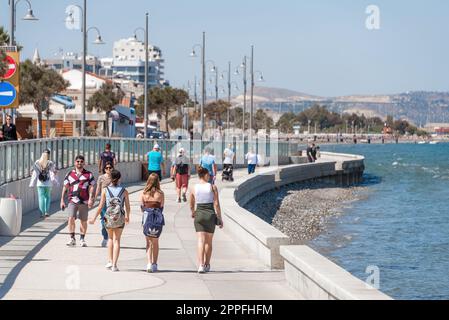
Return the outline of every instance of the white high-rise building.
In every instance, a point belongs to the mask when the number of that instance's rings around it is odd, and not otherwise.
[[[142,84],[144,83],[145,73],[145,45],[144,43],[133,38],[122,39],[114,43],[113,49],[112,68],[114,77],[126,79]],[[164,78],[163,65],[164,61],[161,50],[158,47],[149,45],[149,59],[148,82],[150,87],[155,86],[161,86],[164,82]]]

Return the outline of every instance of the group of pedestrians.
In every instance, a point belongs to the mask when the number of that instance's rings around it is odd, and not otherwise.
[[[131,209],[128,191],[121,184],[121,173],[115,169],[117,160],[108,143],[104,152],[100,153],[99,168],[100,177],[96,180],[93,173],[87,170],[84,155],[78,155],[75,159],[74,168],[65,175],[60,201],[60,208],[67,213],[69,234],[70,238],[66,245],[74,248],[77,244],[76,235],[76,219],[80,220],[79,233],[79,246],[87,247],[86,237],[88,224],[95,224],[99,216],[102,226],[101,231],[103,238],[101,246],[107,248],[107,261],[106,268],[115,272],[119,271],[118,265],[121,237],[126,226],[131,221]],[[204,273],[209,272],[212,253],[212,242],[216,227],[223,228],[218,192],[217,188],[214,183],[217,172],[217,166],[210,150],[206,150],[197,171],[200,182],[190,188],[190,206],[191,214],[198,241],[198,273]],[[146,240],[147,272],[158,272],[159,242],[165,223],[164,211],[165,197],[160,184],[164,173],[164,160],[160,151],[160,147],[156,144],[152,151],[148,153],[150,174],[145,187],[139,198],[142,215],[142,230]],[[47,149],[42,154],[40,159],[34,163],[30,187],[37,187],[41,217],[45,219],[49,216],[52,188],[59,185],[57,177],[58,173],[55,164],[50,160],[51,150]],[[178,155],[173,164],[171,175],[176,182],[178,202],[188,202],[187,196],[191,171],[191,165],[185,154],[185,150],[181,148]],[[93,216],[89,220],[89,209],[93,208],[98,197],[100,197],[98,208]]]

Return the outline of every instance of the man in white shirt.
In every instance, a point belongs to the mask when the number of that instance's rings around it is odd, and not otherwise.
[[[248,153],[246,154],[245,158],[247,159],[248,163],[248,174],[250,174],[250,175],[255,173],[255,170],[258,163],[258,157],[256,153],[255,153],[250,149]]]
[[[233,181],[233,166],[235,157],[235,153],[232,150],[232,144],[229,144],[227,148],[224,151],[224,160],[223,165],[224,163],[223,172],[223,179],[226,179],[230,181]]]

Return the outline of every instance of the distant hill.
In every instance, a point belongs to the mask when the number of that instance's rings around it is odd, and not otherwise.
[[[262,87],[255,87],[254,100],[258,108],[270,109],[274,112],[293,112],[297,113],[310,107],[316,104],[326,105],[330,110],[340,113],[353,113],[364,114],[367,116],[378,116],[385,119],[387,115],[392,115],[397,119],[405,119],[419,126],[428,123],[442,122],[444,123],[449,122],[449,92],[428,92],[422,91],[412,92],[390,95],[361,95],[334,97],[320,97],[286,89]],[[237,105],[243,103],[243,94],[234,98],[233,101]],[[247,98],[249,104],[249,89]]]

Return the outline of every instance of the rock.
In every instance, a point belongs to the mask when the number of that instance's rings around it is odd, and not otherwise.
[[[294,243],[303,244],[315,238],[322,233],[326,231],[326,223],[332,217],[337,217],[341,215],[344,207],[344,203],[350,201],[354,201],[360,198],[359,194],[367,188],[363,187],[353,187],[345,188],[322,182],[307,182],[303,183],[297,183],[284,187],[277,191],[270,191],[250,201],[245,207],[248,211],[252,212],[290,237]]]

